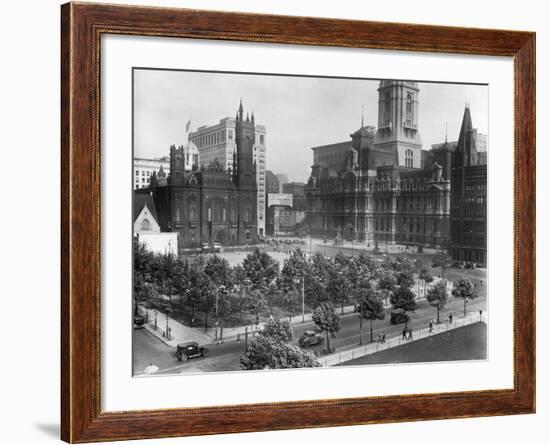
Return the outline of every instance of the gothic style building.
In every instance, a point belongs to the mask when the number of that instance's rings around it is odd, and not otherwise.
[[[257,220],[257,197],[256,168],[253,158],[253,149],[255,141],[255,132],[254,115],[244,117],[242,102],[236,115],[235,132],[236,149],[233,154],[232,166],[228,168],[216,159],[207,166],[198,167],[196,163],[190,168],[183,147],[170,146],[170,173],[165,181],[152,180],[148,189],[141,189],[134,193],[150,193],[153,198],[160,227],[163,232],[178,232],[178,248],[199,247],[203,243],[219,242],[224,245],[238,245],[256,243],[258,239]]]
[[[454,260],[473,262],[481,264],[485,264],[487,260],[487,175],[486,152],[479,152],[477,145],[478,138],[477,131],[473,128],[470,111],[467,106],[464,114],[457,147],[453,161],[451,177],[451,243],[449,251]]]
[[[350,135],[352,140],[326,146],[313,147],[314,161],[306,190],[308,202],[307,221],[312,235],[328,239],[358,240],[372,246],[382,243],[392,243],[443,248],[449,247],[450,231],[452,176],[454,171],[456,146],[447,142],[439,144],[428,151],[422,149],[418,125],[418,102],[419,88],[416,82],[383,80],[379,84],[378,128],[361,125],[360,129]]]

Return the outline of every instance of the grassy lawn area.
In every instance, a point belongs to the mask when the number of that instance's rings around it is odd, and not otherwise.
[[[378,364],[407,363],[465,360],[481,360],[487,358],[487,326],[483,322],[470,325],[419,340],[360,358],[343,363],[343,366],[355,365]]]

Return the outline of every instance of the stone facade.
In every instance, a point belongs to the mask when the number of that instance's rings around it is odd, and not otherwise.
[[[233,155],[236,151],[237,135],[236,124],[239,118],[239,116],[222,118],[217,124],[211,125],[204,125],[189,134],[189,138],[198,148],[200,155],[200,165],[204,168],[215,162],[219,164],[226,170],[232,169],[233,161]],[[255,134],[253,152],[253,157],[256,167],[257,195],[257,225],[259,234],[263,236],[265,229],[265,211],[266,203],[265,176],[267,141],[267,133],[265,125],[255,124]]]
[[[243,117],[243,108],[241,103],[235,122],[235,141],[236,145],[231,166],[227,169],[225,164],[215,161],[206,166],[196,167],[190,171],[186,170],[184,153],[182,148],[171,147],[170,156],[170,172],[165,185],[153,182],[148,189],[138,191],[138,193],[150,193],[154,200],[160,227],[163,232],[177,231],[180,249],[187,247],[197,247],[202,244],[218,242],[224,245],[239,245],[256,243],[258,239],[257,218],[257,194],[256,171],[253,159],[255,135],[254,118]]]
[[[378,129],[362,124],[360,129],[350,135],[351,140],[334,144],[312,148],[314,161],[306,192],[308,202],[307,223],[313,236],[328,239],[343,239],[364,242],[371,247],[383,243],[393,243],[448,248],[450,233],[451,172],[455,146],[446,142],[433,147],[430,151],[422,150],[418,121],[418,103],[420,91],[417,82],[381,81],[379,86]]]

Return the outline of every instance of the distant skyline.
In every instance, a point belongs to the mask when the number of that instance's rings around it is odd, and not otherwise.
[[[349,135],[360,127],[362,108],[364,106],[364,124],[378,127],[378,80],[306,77],[135,69],[134,77],[134,156],[147,158],[168,156],[170,144],[181,145],[187,142],[186,124],[190,119],[192,132],[202,125],[211,125],[226,117],[234,117],[242,97],[245,113],[254,112],[256,123],[265,125],[267,150],[266,169],[288,175],[289,181],[305,182],[309,176],[313,157],[311,147],[350,140]],[[488,86],[458,84],[419,82],[419,131],[424,149],[430,149],[432,144],[443,142],[447,125],[449,141],[457,140],[466,103],[469,103],[473,124],[480,132],[488,134]]]

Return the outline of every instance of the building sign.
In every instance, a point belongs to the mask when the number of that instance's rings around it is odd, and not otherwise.
[[[292,207],[293,205],[293,195],[291,194],[277,193],[269,193],[268,196],[268,207],[275,206],[287,206]]]

